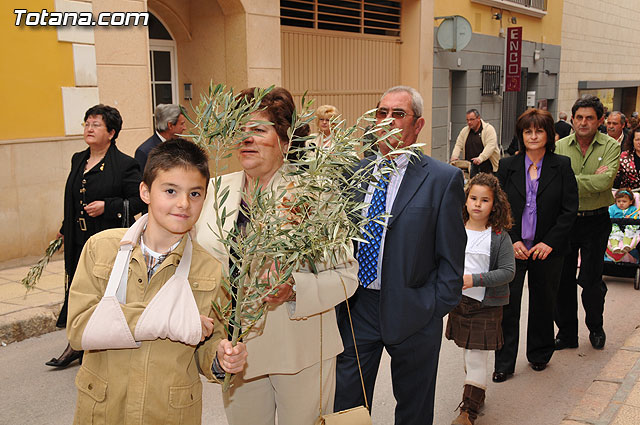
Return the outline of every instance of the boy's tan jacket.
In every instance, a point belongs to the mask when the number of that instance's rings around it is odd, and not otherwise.
[[[78,391],[74,424],[201,424],[202,388],[198,369],[211,380],[215,380],[211,368],[219,341],[224,337],[223,325],[218,322],[210,339],[197,347],[167,340],[142,341],[140,348],[89,351],[85,352],[83,362],[75,381]],[[82,336],[86,325],[104,293],[119,246],[126,229],[110,229],[97,234],[88,240],[83,250],[70,291],[67,335],[73,349],[81,349]],[[147,305],[166,281],[173,275],[182,255],[186,241],[184,236],[181,242],[159,267],[147,283],[147,266],[139,246],[134,247],[129,265],[126,304],[121,306],[130,330],[134,334],[137,321]],[[221,265],[198,244],[194,243],[189,279],[200,314],[216,317],[210,303],[218,297],[221,274]]]
[[[302,270],[293,273],[296,287],[296,302],[286,302],[278,307],[268,309],[265,316],[244,339],[248,354],[244,380],[268,374],[289,374],[296,373],[320,361],[320,323],[322,319],[322,356],[324,360],[331,358],[342,352],[343,347],[337,324],[334,306],[345,300],[344,282],[349,297],[353,294],[357,286],[357,264],[351,255],[343,263],[332,269],[320,269],[318,275]],[[219,260],[228,273],[229,258],[219,253],[225,249],[211,229],[217,229],[215,214],[213,207],[213,178],[209,184],[207,197],[199,220],[196,225],[197,237],[199,243]],[[223,230],[227,234],[236,222],[244,183],[244,171],[222,176],[221,189],[227,186],[231,189],[225,204],[228,213],[234,211],[233,215],[227,218]],[[280,171],[275,174],[270,184],[276,187],[282,183],[282,176]]]

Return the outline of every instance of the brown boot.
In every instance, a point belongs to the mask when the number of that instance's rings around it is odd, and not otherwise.
[[[484,405],[485,393],[484,389],[467,384],[464,385],[463,399],[459,407],[460,409],[460,415],[453,421],[451,425],[474,425],[476,419],[480,408]]]

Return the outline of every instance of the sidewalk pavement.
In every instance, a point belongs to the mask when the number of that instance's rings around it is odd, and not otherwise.
[[[635,425],[640,424],[640,327],[638,325],[622,346],[600,372],[587,389],[582,399],[560,425]]]
[[[640,326],[638,326],[586,390],[584,396],[574,409],[559,425],[640,425]],[[36,287],[27,293],[20,282],[29,270],[29,266],[3,268],[0,263],[0,341],[3,345],[48,333],[56,330],[55,324],[64,296],[64,271],[63,260],[58,259],[49,263]]]
[[[20,282],[27,275],[30,265],[2,269],[0,263],[0,341],[2,345],[19,341],[51,332],[57,329],[55,325],[64,297],[64,266],[62,258],[50,262],[44,270],[36,287],[28,292]],[[37,263],[37,257],[32,263]]]

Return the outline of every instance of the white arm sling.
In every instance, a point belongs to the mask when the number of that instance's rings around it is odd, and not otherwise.
[[[123,348],[139,348],[140,341],[168,338],[173,341],[182,342],[189,345],[196,345],[200,342],[202,331],[199,311],[188,280],[192,254],[192,244],[190,234],[187,239],[182,257],[174,275],[167,281],[149,303],[143,312],[135,327],[135,338],[131,333],[119,303],[126,304],[126,295],[129,264],[132,252],[148,220],[145,214],[127,231],[120,243],[120,247],[104,294],[86,326],[82,338],[82,349],[87,350],[118,349]]]

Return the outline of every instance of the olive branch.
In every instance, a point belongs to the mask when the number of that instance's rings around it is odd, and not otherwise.
[[[21,284],[25,287],[27,292],[35,288],[41,276],[44,269],[47,265],[52,257],[60,248],[63,244],[63,238],[61,237],[51,241],[45,251],[44,257],[43,255],[36,264],[32,266],[26,276],[21,280]]]

